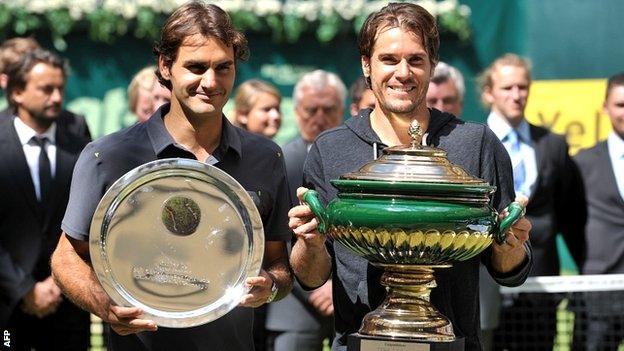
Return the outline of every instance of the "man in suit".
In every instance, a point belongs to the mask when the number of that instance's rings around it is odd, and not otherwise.
[[[624,71],[609,78],[603,110],[609,116],[613,129],[607,139],[588,149],[580,151],[574,158],[578,165],[584,181],[588,205],[588,219],[586,229],[587,257],[582,268],[582,274],[624,274]],[[585,318],[575,318],[579,323],[575,332],[575,344],[584,350],[612,350],[617,348],[623,340],[621,331],[624,323],[624,293],[620,291],[611,292],[594,292],[585,294]],[[578,334],[586,338],[577,338]]]
[[[41,48],[37,41],[30,37],[17,37],[4,41],[0,47],[0,87],[3,91],[7,88],[8,78],[6,73],[6,69],[17,62],[27,53]],[[65,128],[74,135],[81,135],[88,139],[92,138],[87,124],[83,116],[75,114],[67,110],[63,109],[56,120],[57,123]],[[0,112],[0,119],[12,117],[13,113],[10,107]]]
[[[512,161],[515,193],[529,198],[526,215],[533,225],[531,240],[533,247],[534,265],[531,276],[548,276],[559,275],[560,269],[556,243],[556,233],[561,233],[577,265],[582,266],[585,247],[584,229],[586,218],[586,206],[582,182],[578,168],[568,154],[568,146],[563,136],[556,135],[543,128],[527,123],[524,112],[527,102],[531,80],[529,66],[526,61],[514,54],[506,54],[493,62],[481,75],[482,100],[491,110],[486,122],[503,143]],[[531,294],[521,296],[510,302],[503,301],[503,312],[500,329],[508,332],[504,337],[496,340],[497,346],[513,349],[525,349],[533,347],[552,349],[556,330],[556,309],[558,301],[546,295]],[[513,326],[519,319],[520,314],[529,318],[525,326]]]
[[[342,123],[346,93],[345,85],[337,75],[323,70],[316,70],[302,76],[295,86],[293,93],[296,118],[300,133],[299,137],[285,145],[283,149],[291,195],[296,199],[296,189],[302,184],[304,163],[309,149],[316,137],[325,130],[333,128]],[[266,326],[271,335],[269,343],[273,345],[275,351],[296,350],[322,351],[324,339],[333,337],[331,316],[333,312],[331,281],[327,283],[310,293],[304,290],[299,284],[295,284],[291,295],[278,302],[268,306]]]
[[[82,135],[71,132],[65,124],[58,123],[62,109],[67,64],[59,57],[47,51],[38,49],[25,54],[18,62],[9,65],[6,70],[8,81],[6,93],[12,113],[10,117],[0,118],[0,174],[0,196],[3,200],[0,204],[0,325],[10,333],[11,348],[19,349],[59,349],[86,350],[89,345],[89,315],[61,297],[61,291],[51,277],[49,260],[58,240],[61,231],[60,227],[67,203],[73,168],[80,152],[89,140]]]

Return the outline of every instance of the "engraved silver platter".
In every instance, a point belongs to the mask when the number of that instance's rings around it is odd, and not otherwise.
[[[139,166],[126,174],[114,183],[101,200],[96,210],[91,224],[89,245],[92,265],[103,288],[115,303],[121,306],[138,306],[145,312],[141,318],[154,320],[160,326],[182,328],[208,323],[224,315],[237,306],[241,298],[248,290],[244,283],[247,277],[257,276],[261,267],[264,249],[264,236],[261,218],[251,197],[237,181],[218,168],[190,159],[162,159]]]

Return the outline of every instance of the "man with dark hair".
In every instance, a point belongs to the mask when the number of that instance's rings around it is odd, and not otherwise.
[[[512,161],[515,192],[529,198],[526,214],[533,224],[532,237],[534,260],[531,276],[552,276],[561,274],[556,241],[557,233],[561,233],[576,263],[582,267],[585,246],[584,229],[586,218],[586,206],[581,177],[576,165],[568,154],[568,146],[564,137],[553,133],[544,128],[528,123],[525,117],[525,110],[529,94],[531,79],[529,65],[525,60],[514,54],[506,54],[497,59],[485,70],[480,79],[482,86],[482,100],[491,110],[487,120],[488,125],[504,145]],[[546,349],[552,349],[556,332],[556,311],[559,301],[550,294],[522,294],[515,298],[503,302],[503,312],[499,329],[505,332],[496,338],[496,347],[508,347],[512,349],[525,349],[537,345]],[[532,331],[517,325],[518,314],[530,315],[534,317],[530,323],[535,327]]]
[[[587,257],[582,268],[582,274],[624,274],[624,71],[609,78],[603,108],[604,113],[609,116],[613,130],[605,141],[600,142],[593,147],[579,152],[574,158],[578,165],[583,177],[588,206],[588,219],[586,227]],[[575,330],[575,346],[582,350],[616,350],[623,340],[622,328],[624,327],[624,294],[620,290],[611,292],[589,292],[584,294],[585,310],[586,316],[574,319],[580,322],[580,327]]]
[[[304,171],[305,185],[318,191],[321,202],[327,203],[337,196],[337,191],[329,182],[345,173],[355,171],[374,158],[374,151],[385,147],[410,143],[411,139],[406,131],[413,120],[417,120],[427,133],[426,144],[447,150],[450,161],[462,167],[470,174],[485,180],[498,188],[492,199],[492,205],[500,211],[514,199],[510,162],[504,148],[493,133],[485,126],[460,120],[453,116],[426,107],[425,97],[429,82],[438,58],[439,36],[434,18],[422,7],[408,3],[391,3],[379,11],[371,14],[360,31],[359,44],[362,68],[376,98],[377,104],[373,110],[362,110],[358,118],[352,118],[339,127],[321,134],[311,147]],[[317,223],[307,205],[300,205],[290,210],[290,225],[297,237],[291,256],[291,265],[300,282],[309,287],[321,286],[331,274],[333,283],[336,336],[333,349],[344,350],[349,334],[357,332],[366,313],[379,306],[385,295],[385,290],[379,281],[382,271],[342,246],[316,232]],[[456,337],[464,337],[467,350],[480,350],[478,295],[479,262],[483,262],[497,282],[506,285],[519,285],[524,281],[531,266],[530,248],[528,241],[529,222],[522,218],[507,233],[506,245],[494,244],[478,257],[462,262],[455,262],[452,267],[436,276],[437,288],[432,291],[430,302],[451,320]],[[297,195],[301,196],[306,189],[300,188]]]
[[[195,1],[181,6],[165,21],[160,40],[155,49],[158,61],[158,76],[161,83],[172,91],[171,103],[163,105],[149,120],[105,137],[87,146],[79,158],[73,180],[67,212],[62,225],[63,232],[51,262],[54,277],[67,296],[111,325],[112,331],[108,346],[116,350],[163,349],[196,350],[253,350],[252,329],[253,309],[244,307],[255,307],[284,297],[290,290],[292,282],[285,242],[292,237],[286,223],[286,213],[291,202],[281,152],[278,146],[269,140],[232,126],[221,112],[233,87],[237,60],[246,58],[247,47],[245,37],[233,27],[229,15],[217,6]],[[252,289],[241,299],[240,306],[213,322],[192,328],[173,329],[156,326],[154,321],[141,319],[142,308],[116,306],[106,294],[96,278],[89,259],[88,240],[93,213],[108,187],[127,172],[140,165],[153,160],[171,157],[198,159],[226,171],[248,191],[258,194],[256,205],[262,218],[265,234],[264,265],[259,277],[248,277],[245,282]]]
[[[4,199],[0,203],[0,236],[0,328],[11,334],[11,347],[17,349],[58,349],[87,350],[89,343],[89,315],[61,296],[61,291],[51,277],[49,261],[61,231],[61,222],[68,199],[72,170],[80,152],[88,140],[81,135],[77,135],[58,122],[63,101],[66,72],[66,62],[48,51],[38,49],[25,54],[20,60],[9,65],[5,70],[8,79],[7,98],[14,114],[0,119],[0,185],[0,196]],[[36,330],[37,336],[32,335]]]
[[[6,71],[9,66],[16,63],[27,53],[41,48],[35,38],[27,37],[15,37],[7,40],[0,45],[0,89],[5,90],[8,83],[8,78]],[[92,139],[89,129],[83,116],[75,114],[67,110],[63,109],[56,121],[59,125],[65,127],[74,134],[81,135],[88,139]],[[13,116],[14,112],[10,107],[0,112],[0,119]]]
[[[351,117],[357,117],[359,111],[363,109],[369,108],[371,109],[375,107],[375,97],[372,91],[367,85],[366,80],[364,76],[360,76],[351,86],[349,90],[350,99],[351,99],[350,111]]]

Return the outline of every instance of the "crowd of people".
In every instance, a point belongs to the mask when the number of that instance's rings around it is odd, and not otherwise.
[[[434,17],[417,4],[392,3],[368,16],[357,39],[363,75],[348,89],[339,76],[321,69],[302,74],[292,93],[299,136],[281,148],[271,141],[282,125],[281,94],[275,86],[258,79],[246,80],[233,91],[237,63],[249,55],[246,37],[234,27],[228,14],[217,6],[194,0],[178,8],[163,25],[161,36],[154,48],[156,64],[138,71],[128,87],[128,109],[137,115],[137,124],[93,141],[84,117],[62,109],[68,62],[30,38],[11,38],[0,45],[0,84],[9,105],[0,115],[0,196],[5,199],[0,205],[0,327],[10,334],[11,347],[20,350],[85,350],[89,348],[90,312],[101,318],[109,329],[106,345],[112,350],[322,350],[327,340],[334,350],[346,350],[348,335],[358,332],[363,316],[381,304],[386,290],[378,281],[382,271],[317,231],[318,221],[300,198],[307,189],[315,189],[325,205],[338,195],[330,181],[373,160],[379,150],[412,141],[405,131],[414,119],[427,131],[424,144],[446,149],[450,161],[496,187],[491,206],[501,211],[513,200],[526,204],[526,215],[513,225],[502,244],[495,243],[475,259],[459,262],[438,277],[431,301],[452,323],[456,337],[463,338],[467,350],[499,350],[552,349],[557,331],[556,312],[560,301],[547,294],[522,294],[502,300],[498,285],[518,286],[530,276],[560,275],[556,236],[560,232],[576,264],[584,274],[624,273],[624,74],[609,78],[603,107],[614,129],[607,139],[571,158],[565,138],[526,121],[525,110],[531,86],[531,66],[516,54],[505,54],[493,61],[478,78],[482,102],[489,111],[485,125],[462,119],[466,83],[459,69],[438,60],[440,40]],[[139,164],[167,157],[192,158],[219,168],[235,178],[246,190],[267,194],[258,200],[265,233],[264,261],[258,276],[246,278],[249,291],[234,310],[215,321],[194,328],[164,328],[142,317],[143,309],[115,305],[97,280],[90,262],[88,244],[91,221],[98,202],[112,183]],[[624,309],[620,303],[605,313],[596,313],[575,327],[592,331],[589,338],[575,341],[575,349],[604,349],[605,334],[612,333]],[[499,334],[520,310],[533,310],[532,328]],[[233,116],[224,116],[223,107],[232,95],[234,103]]]

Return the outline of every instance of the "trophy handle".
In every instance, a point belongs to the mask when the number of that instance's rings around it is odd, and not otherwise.
[[[517,202],[513,202],[507,206],[508,215],[505,218],[501,220],[499,226],[498,230],[495,235],[495,239],[498,244],[504,243],[506,239],[506,231],[524,215],[525,211],[525,207],[521,204]]]
[[[325,209],[318,198],[318,192],[314,190],[309,190],[303,194],[303,202],[308,205],[315,216],[319,220],[318,227],[318,231],[323,234],[327,233],[326,232],[327,226],[327,214]]]

